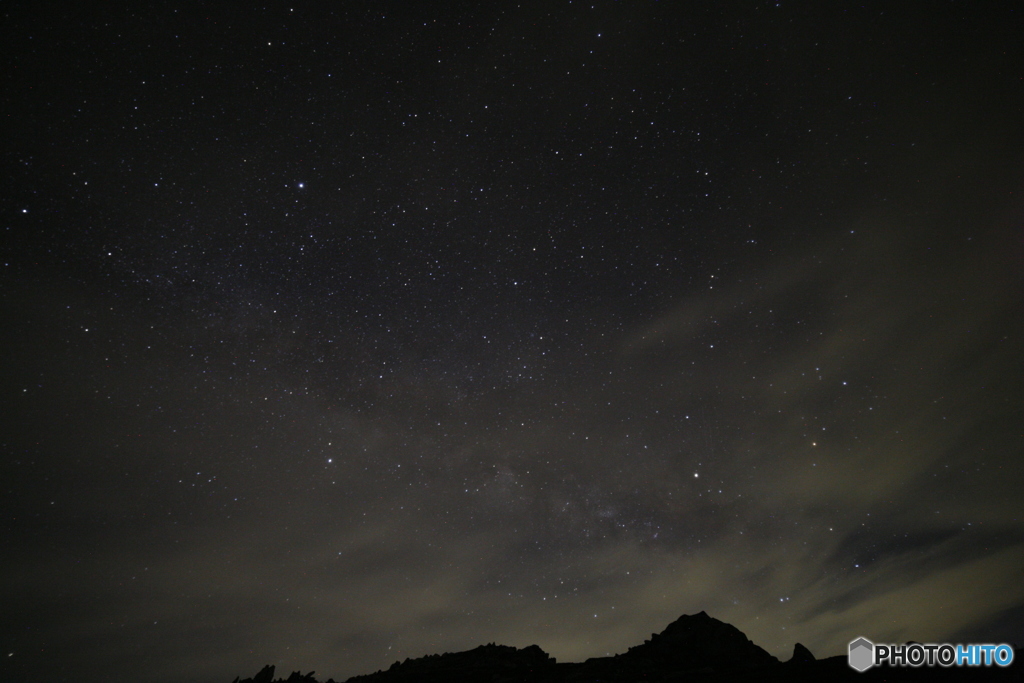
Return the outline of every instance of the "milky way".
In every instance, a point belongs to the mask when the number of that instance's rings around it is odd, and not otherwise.
[[[523,5],[342,3],[335,7],[92,9],[12,3],[2,21],[4,152],[2,270],[3,414],[0,677],[24,680],[226,681],[270,663],[341,679],[433,652],[536,643],[563,662],[623,651],[680,616],[706,610],[783,659],[798,640],[819,656],[838,654],[858,635],[880,642],[1021,642],[1024,637],[1022,482],[1024,180],[1018,13],[955,5],[920,16],[895,7],[804,8],[786,3],[719,3],[686,9],[655,2]]]

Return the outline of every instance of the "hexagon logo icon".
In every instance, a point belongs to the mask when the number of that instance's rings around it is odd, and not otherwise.
[[[850,667],[860,672],[865,671],[873,665],[873,657],[874,644],[865,638],[860,637],[849,643],[849,647],[848,662]]]

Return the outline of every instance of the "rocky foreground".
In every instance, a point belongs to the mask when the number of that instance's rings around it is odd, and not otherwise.
[[[1009,667],[895,668],[877,666],[861,674],[848,667],[846,655],[817,660],[807,648],[798,643],[790,660],[782,662],[752,642],[738,628],[701,613],[694,615],[683,615],[659,634],[619,655],[589,659],[581,663],[559,663],[536,645],[523,648],[489,644],[464,652],[437,654],[395,663],[387,670],[349,678],[347,683],[567,683],[598,681],[616,683],[641,681],[699,683],[765,681],[769,682],[890,681],[1024,681],[1024,666],[1017,655]],[[296,671],[287,678],[274,679],[275,667],[268,665],[252,678],[236,679],[234,683],[318,683],[311,672],[304,675]]]

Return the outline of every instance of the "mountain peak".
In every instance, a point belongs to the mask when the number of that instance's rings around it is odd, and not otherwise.
[[[794,647],[793,655],[787,663],[793,663],[797,664],[804,663],[812,663],[816,661],[816,659],[809,649],[800,643],[796,643]]]
[[[652,634],[651,639],[638,646],[629,649],[622,657],[650,660],[654,663],[695,670],[708,668],[717,669],[750,668],[778,663],[777,659],[755,644],[734,626],[716,619],[702,611],[693,615],[684,615],[670,624],[659,634]]]

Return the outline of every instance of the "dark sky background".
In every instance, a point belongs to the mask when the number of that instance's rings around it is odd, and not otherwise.
[[[232,3],[145,3],[147,10],[86,3],[5,3],[2,16],[2,170],[0,456],[0,679],[28,681],[226,681],[270,663],[338,679],[387,667],[395,660],[495,643],[539,646],[562,661],[625,651],[682,614],[707,610],[784,660],[799,641],[819,656],[840,654],[857,635],[880,641],[1024,642],[1024,70],[1021,11],[1011,3],[935,2],[922,14],[903,3],[549,2],[356,2],[274,4],[242,10]]]

